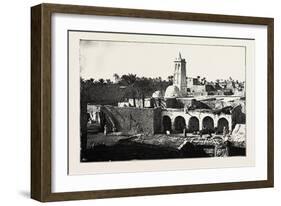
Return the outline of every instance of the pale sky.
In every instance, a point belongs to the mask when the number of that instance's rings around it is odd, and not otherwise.
[[[82,78],[86,79],[93,78],[97,80],[101,78],[113,80],[113,74],[116,73],[120,76],[130,73],[137,74],[137,76],[152,77],[161,77],[166,80],[169,75],[173,75],[174,69],[174,62],[173,62],[180,52],[182,57],[186,59],[186,73],[188,77],[198,77],[196,76],[206,77],[208,81],[213,81],[217,79],[227,79],[231,77],[236,80],[245,81],[245,51],[244,47],[221,46],[195,45],[184,45],[180,44],[131,42],[101,41],[80,40],[80,73]]]

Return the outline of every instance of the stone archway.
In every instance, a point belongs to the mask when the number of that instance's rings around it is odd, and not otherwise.
[[[199,131],[199,120],[198,118],[193,116],[193,117],[190,118],[188,124],[188,132],[194,132]]]
[[[203,118],[202,126],[202,130],[203,129],[214,131],[214,121],[211,117],[207,116]]]
[[[163,131],[165,132],[168,131],[166,130],[171,131],[171,127],[172,123],[171,122],[171,118],[168,116],[163,116],[162,125],[163,123]]]
[[[220,118],[218,121],[217,133],[220,134],[224,133],[223,132],[224,127],[225,128],[227,132],[228,130],[229,132],[229,123],[227,119],[225,118]]]
[[[175,131],[180,133],[183,132],[183,129],[186,128],[186,124],[185,120],[182,116],[178,116],[175,118],[174,125]]]

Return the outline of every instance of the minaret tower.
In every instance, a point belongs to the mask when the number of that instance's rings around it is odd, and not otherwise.
[[[181,57],[181,53],[179,51],[179,55],[178,58],[175,59],[174,63],[175,67],[174,72],[174,78],[173,85],[177,86],[179,89],[182,95],[186,94],[187,90],[186,72],[186,63],[185,59]]]

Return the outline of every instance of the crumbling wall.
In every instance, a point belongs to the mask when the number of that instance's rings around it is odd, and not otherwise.
[[[177,97],[177,101],[181,104],[184,105],[185,108],[189,108],[190,110],[199,109],[211,109],[208,104],[205,104],[210,101],[201,101],[194,99],[178,98]]]
[[[243,109],[242,105],[239,105],[235,107],[232,111],[232,129],[234,129],[235,125],[238,124],[245,124],[246,122],[246,115],[243,111]]]
[[[177,101],[184,105],[184,106],[188,108],[189,107],[192,105],[192,99],[186,98],[177,98]]]
[[[165,99],[166,105],[166,107],[169,108],[182,108],[184,107],[183,103],[177,100],[177,98],[167,98]]]
[[[161,109],[159,108],[147,108],[125,107],[118,107],[106,105],[102,107],[102,111],[106,111],[105,115],[109,115],[109,113],[111,118],[114,121],[116,128],[117,131],[126,134],[132,135],[140,133],[145,133],[143,134],[149,135],[154,134],[161,131]]]
[[[162,129],[162,115],[161,117],[162,109],[160,108],[155,108],[154,111],[154,116],[153,120],[154,126],[154,133],[160,133]]]

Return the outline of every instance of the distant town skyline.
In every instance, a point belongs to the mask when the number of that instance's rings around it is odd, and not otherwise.
[[[233,80],[245,81],[245,48],[241,46],[204,45],[157,43],[131,42],[102,41],[90,40],[80,40],[80,74],[83,79],[88,79],[92,78],[96,80],[101,79],[101,78],[114,80],[113,74],[116,73],[120,76],[130,73],[135,74],[140,77],[149,77],[153,78],[160,77],[166,80],[168,76],[173,75],[174,69],[174,61],[180,51],[182,58],[186,59],[186,77],[206,77],[207,81],[214,81],[218,79],[229,79],[230,76]]]

